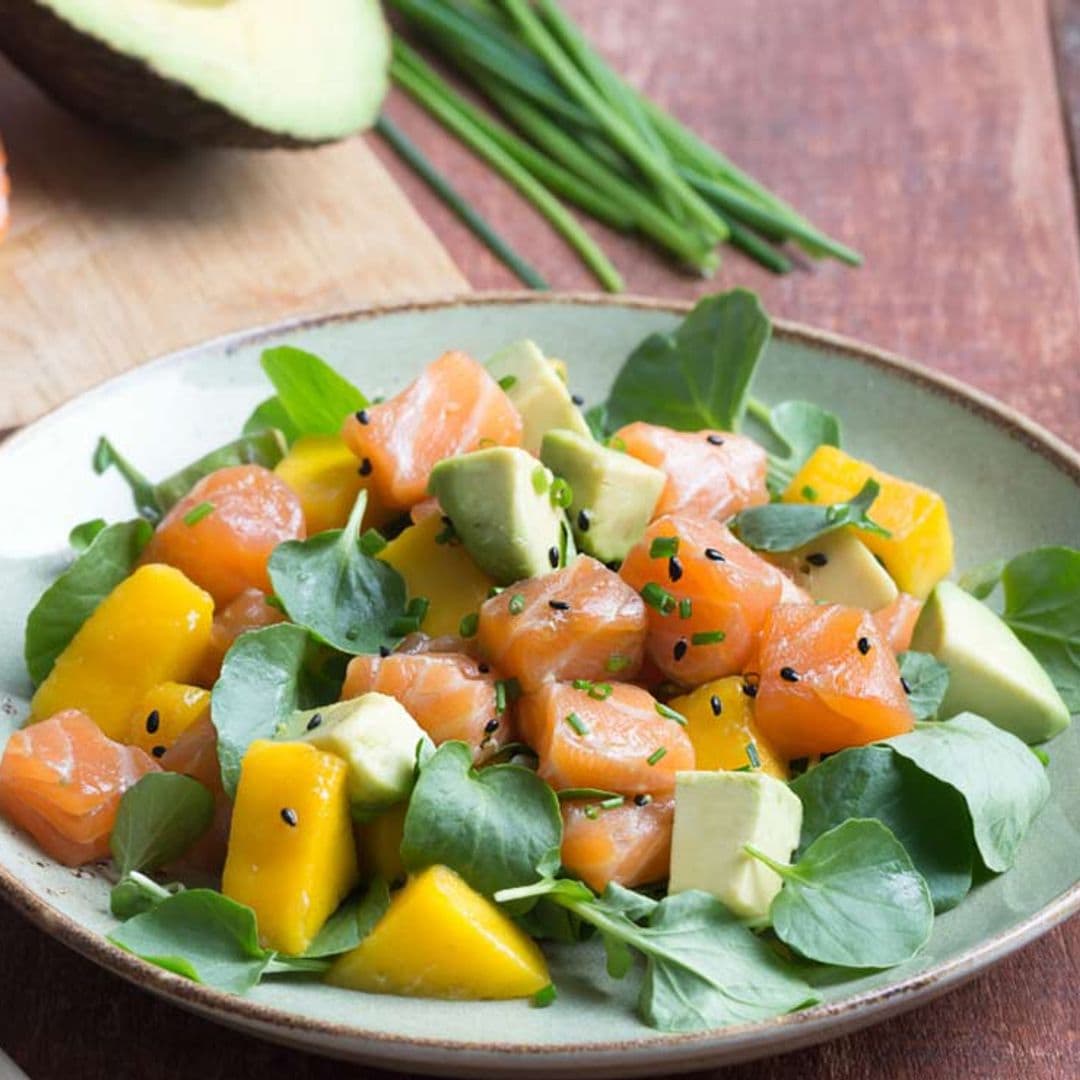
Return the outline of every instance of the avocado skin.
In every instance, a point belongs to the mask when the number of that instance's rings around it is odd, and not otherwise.
[[[47,8],[31,0],[0,0],[0,49],[11,62],[58,104],[86,119],[157,142],[260,149],[313,147],[336,139],[304,140],[249,124],[216,103],[204,99],[188,86],[158,74],[142,63],[77,30]]]

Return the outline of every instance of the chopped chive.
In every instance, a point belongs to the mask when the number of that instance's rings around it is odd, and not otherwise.
[[[623,805],[625,801],[625,797],[621,795],[615,795],[600,802],[599,805],[601,809],[606,810],[617,808]]]
[[[573,501],[573,490],[567,481],[562,478],[556,478],[551,485],[550,493],[550,497],[552,505],[564,509],[570,506]]]
[[[605,682],[594,682],[590,680],[582,679],[576,679],[571,683],[574,688],[588,693],[588,695],[596,700],[605,700],[610,697],[613,691],[612,684]]]
[[[676,605],[675,597],[662,586],[654,582],[649,582],[641,589],[640,594],[645,602],[663,615],[669,615]]]
[[[496,712],[501,714],[506,711],[507,703],[507,691],[504,681],[498,680],[495,684],[494,690],[495,694],[495,706]]]
[[[184,524],[190,527],[195,525],[213,513],[215,509],[214,503],[203,501],[194,507],[184,515],[183,520]]]
[[[625,453],[627,450],[627,446],[624,440],[619,435],[612,435],[607,441],[607,447],[614,450]]]
[[[548,470],[542,465],[537,465],[532,472],[531,479],[533,490],[538,494],[542,494],[549,490],[550,482]]]
[[[369,528],[360,536],[360,546],[362,553],[370,557],[375,556],[384,549],[388,545],[388,541],[377,529]]]
[[[459,636],[463,638],[470,638],[476,635],[478,629],[479,619],[478,613],[474,612],[470,612],[461,618],[459,625]]]
[[[609,790],[589,787],[579,787],[563,789],[557,792],[557,798],[561,801],[566,801],[588,799],[603,800],[616,797],[617,793]]]
[[[755,743],[751,742],[746,745],[745,752],[752,768],[756,769],[761,767],[761,759]]]
[[[508,605],[508,612],[513,615],[518,615],[525,609],[526,601],[524,594],[520,593],[515,593],[510,598]]]
[[[679,537],[655,537],[650,544],[649,555],[651,559],[666,559],[677,555],[679,548]]]
[[[517,376],[511,374],[503,377],[498,380],[498,383],[501,389],[508,391],[514,387],[517,384],[518,380]]]
[[[701,646],[721,643],[725,640],[726,636],[725,632],[720,630],[705,631],[694,633],[691,638],[691,643],[696,646]]]
[[[410,599],[406,609],[406,614],[411,617],[416,618],[418,622],[422,624],[430,608],[430,601],[427,597],[421,596],[417,596]]]
[[[599,818],[600,811],[598,806],[594,804],[590,804],[584,808],[584,815],[591,820],[595,820]]]
[[[804,485],[801,489],[801,496],[808,501],[813,502],[817,500],[818,496],[818,491],[810,485]]]
[[[666,747],[659,747],[650,754],[646,760],[650,766],[655,766],[668,752]]]
[[[557,991],[554,984],[549,984],[535,993],[532,998],[532,1006],[538,1008],[546,1008],[553,1004],[557,998]]]
[[[623,655],[615,653],[610,655],[605,663],[605,670],[613,674],[623,671],[630,667],[632,662],[631,658]]]
[[[679,617],[684,620],[691,618],[693,608],[692,599],[688,597],[684,597],[679,602]]]
[[[680,713],[666,705],[660,702],[656,702],[655,707],[657,713],[664,718],[672,720],[684,727],[688,724],[687,719]]]
[[[588,727],[576,712],[570,712],[564,719],[567,724],[580,736],[586,736],[589,732]]]

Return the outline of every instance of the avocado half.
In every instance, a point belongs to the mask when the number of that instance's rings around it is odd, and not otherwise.
[[[0,51],[62,105],[83,116],[151,138],[176,143],[264,148],[305,146],[337,140],[373,124],[388,87],[389,31],[377,0],[0,0]]]

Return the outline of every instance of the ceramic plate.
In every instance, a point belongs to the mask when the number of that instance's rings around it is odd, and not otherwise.
[[[587,948],[551,952],[560,1000],[544,1011],[516,1003],[452,1003],[359,995],[314,984],[277,981],[242,999],[206,989],[143,963],[107,944],[107,883],[98,871],[73,872],[52,864],[6,825],[0,826],[0,891],[41,927],[96,962],[147,989],[215,1020],[311,1050],[392,1068],[472,1076],[630,1076],[713,1066],[782,1051],[837,1035],[927,1001],[1051,928],[1080,906],[1080,725],[1054,742],[1050,767],[1054,796],[1031,831],[1013,871],[979,886],[961,906],[939,918],[930,944],[916,960],[889,971],[822,988],[824,1004],[805,1012],[756,1024],[691,1035],[664,1035],[640,1025],[634,1016],[635,978],[611,984],[596,953]],[[24,717],[30,689],[21,659],[23,622],[36,597],[70,557],[65,540],[71,524],[90,517],[131,517],[131,499],[116,477],[94,478],[88,464],[96,438],[105,432],[152,476],[162,475],[235,435],[254,404],[268,393],[257,360],[263,346],[288,342],[324,355],[370,395],[394,393],[444,349],[458,346],[482,358],[510,339],[527,335],[570,363],[573,387],[592,402],[602,398],[623,358],[647,333],[673,327],[683,308],[642,301],[503,296],[353,314],[285,325],[219,340],[155,362],[99,387],[27,429],[0,448],[0,494],[7,524],[0,537],[0,703],[11,726]],[[1044,544],[1080,542],[1080,456],[1041,430],[973,391],[879,352],[804,328],[778,324],[754,389],[766,402],[803,396],[841,415],[847,448],[891,471],[927,482],[947,498],[962,567]]]

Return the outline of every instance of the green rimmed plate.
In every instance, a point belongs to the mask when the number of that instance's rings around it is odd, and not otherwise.
[[[918,959],[887,972],[821,988],[826,1003],[803,1013],[757,1024],[692,1035],[666,1036],[639,1025],[634,1014],[635,980],[611,984],[591,949],[551,950],[561,998],[545,1011],[517,1003],[449,1003],[365,996],[307,983],[277,981],[241,999],[209,990],[154,968],[108,945],[100,934],[110,926],[105,876],[55,866],[8,826],[0,824],[0,892],[55,937],[135,983],[213,1019],[307,1049],[389,1067],[457,1075],[630,1076],[713,1066],[779,1052],[840,1034],[929,1000],[1052,927],[1080,907],[1080,735],[1075,727],[1053,744],[1050,769],[1054,793],[1010,873],[982,885],[959,908],[939,918],[930,944]],[[257,361],[263,346],[289,342],[322,354],[371,394],[396,392],[427,361],[452,346],[484,356],[514,337],[529,336],[569,362],[574,390],[599,401],[628,351],[650,331],[671,328],[685,308],[650,301],[501,295],[359,313],[274,327],[223,339],[154,362],[77,399],[0,447],[0,490],[10,526],[0,538],[0,702],[10,728],[24,715],[30,689],[22,664],[22,628],[28,608],[67,559],[66,536],[71,524],[87,518],[131,516],[130,498],[116,477],[94,478],[88,462],[97,436],[105,431],[152,475],[162,475],[235,434],[255,403],[268,392]],[[803,396],[840,414],[849,450],[941,490],[950,505],[961,565],[969,566],[1043,544],[1080,542],[1080,456],[1043,431],[976,392],[877,351],[805,328],[778,324],[754,389],[766,401]]]

